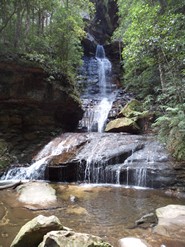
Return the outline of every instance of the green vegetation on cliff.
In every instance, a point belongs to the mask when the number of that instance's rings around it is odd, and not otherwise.
[[[28,55],[32,59],[45,64],[52,70],[62,70],[69,74],[73,74],[75,66],[79,65],[81,60],[82,50],[80,43],[85,34],[84,29],[83,15],[91,13],[92,5],[88,0],[80,0],[76,1],[72,0],[21,0],[17,1],[11,0],[3,0],[0,5],[0,50],[9,53],[23,53]]]
[[[160,137],[167,145],[169,149],[177,159],[185,159],[185,84],[184,76],[185,72],[185,3],[181,0],[161,0],[157,1],[149,0],[118,0],[120,23],[119,27],[115,33],[115,37],[122,40],[124,47],[122,52],[124,71],[124,77],[123,84],[131,90],[135,92],[139,99],[145,99],[149,106],[154,105],[159,115],[154,126],[158,127]]]

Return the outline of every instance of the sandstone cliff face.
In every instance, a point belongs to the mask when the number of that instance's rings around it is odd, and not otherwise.
[[[6,142],[11,143],[11,147],[16,153],[20,153],[27,148],[35,145],[35,144],[43,141],[44,138],[46,143],[49,137],[57,131],[71,131],[75,129],[83,113],[80,103],[76,94],[74,86],[65,75],[57,76],[57,79],[52,76],[49,77],[47,73],[40,67],[24,61],[15,59],[4,59],[0,58],[0,135]]]

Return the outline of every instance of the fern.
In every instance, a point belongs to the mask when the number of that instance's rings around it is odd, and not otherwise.
[[[161,141],[165,142],[167,147],[174,157],[178,160],[185,160],[185,104],[180,104],[182,105],[177,105],[175,108],[169,107],[166,108],[165,115],[159,117],[153,125],[154,128],[157,128],[158,132],[159,138]]]

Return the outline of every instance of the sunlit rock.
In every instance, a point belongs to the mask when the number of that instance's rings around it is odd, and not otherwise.
[[[156,214],[158,218],[158,225],[154,228],[154,232],[171,238],[180,240],[185,241],[185,206],[183,205],[167,205],[167,206],[159,208],[156,210]]]
[[[53,247],[73,247],[71,246],[80,247],[113,247],[108,243],[107,243],[104,241],[99,237],[83,233],[78,233],[71,231],[52,231],[50,232],[44,236],[44,240],[43,241],[38,247],[48,247],[46,246]]]
[[[59,219],[55,216],[46,217],[42,215],[40,215],[28,222],[23,226],[22,227],[17,235],[13,241],[11,245],[11,247],[34,247],[39,245],[42,241],[44,235],[49,232],[55,230],[62,230],[63,228]]]
[[[119,247],[150,247],[150,245],[149,245],[143,240],[138,238],[130,237],[125,237],[127,238],[123,238],[119,240]]]
[[[56,197],[55,191],[48,183],[30,182],[28,183],[26,183],[18,187],[17,190],[19,194],[19,201],[20,201],[26,204],[37,204],[43,206],[49,205],[56,202],[57,198]]]

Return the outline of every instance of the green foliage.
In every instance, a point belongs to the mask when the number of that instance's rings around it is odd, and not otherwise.
[[[183,106],[185,102],[185,82],[183,78],[185,73],[185,17],[183,11],[185,7],[184,3],[179,0],[152,1],[142,0],[118,0],[120,20],[120,25],[115,34],[115,38],[122,39],[124,46],[122,53],[124,68],[124,85],[136,93],[138,98],[146,98],[145,104],[151,103],[155,105],[157,112],[164,115],[156,121],[163,126],[159,134],[164,141],[166,135],[166,140],[167,145],[172,152],[178,159],[185,157],[182,153],[185,142],[183,135],[179,136],[182,131],[179,124],[173,124],[173,120],[177,122],[182,123],[181,115]],[[174,116],[171,111],[168,110],[173,108],[178,110]],[[178,145],[172,143],[177,141]],[[176,146],[180,147],[175,150]],[[167,118],[169,122],[167,126]]]
[[[174,108],[169,107],[167,108],[166,109],[165,115],[161,116],[157,119],[155,124],[152,125],[157,128],[159,133],[159,136],[160,140],[166,143],[167,147],[171,152],[176,159],[179,160],[185,160],[185,104],[181,104],[183,105],[178,105]]]
[[[84,36],[84,31],[83,12],[91,14],[93,10],[93,4],[87,0],[81,0],[77,1],[73,0],[29,0],[22,0],[18,1],[10,0],[3,0],[0,6],[0,49],[5,52],[25,53],[31,56],[42,57],[42,63],[53,71],[54,70],[62,70],[69,75],[74,74],[75,68],[81,63],[82,50],[80,44],[81,40]]]
[[[170,79],[175,76],[176,73],[182,73],[179,71],[180,65],[183,65],[184,54],[183,49],[185,46],[185,35],[184,30],[185,24],[185,16],[181,13],[174,13],[172,8],[168,9],[165,14],[160,14],[160,6],[157,2],[155,5],[142,0],[136,1],[135,0],[129,1],[117,0],[120,7],[120,26],[114,35],[117,37],[122,38],[125,46],[122,53],[124,61],[125,77],[124,83],[136,86],[142,91],[141,84],[147,89],[145,93],[142,93],[144,97],[153,87],[163,87],[161,80],[161,71],[158,70],[160,64],[164,73],[170,73]],[[154,75],[155,72],[156,82],[154,82]],[[154,86],[149,82],[153,81]],[[159,73],[156,73],[157,69]]]

